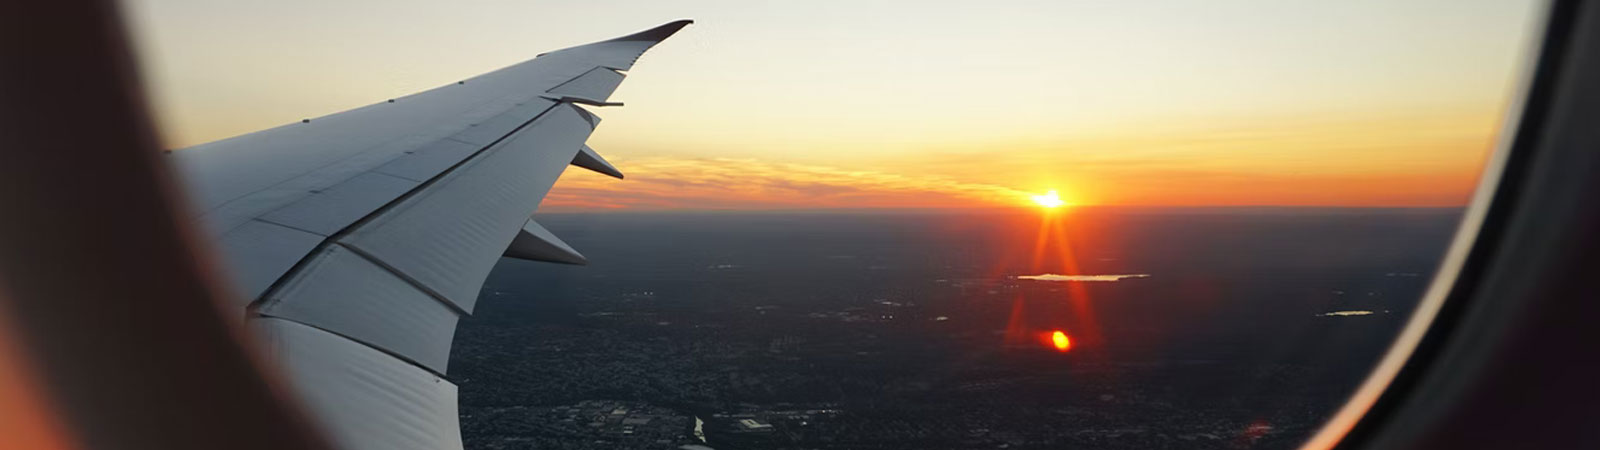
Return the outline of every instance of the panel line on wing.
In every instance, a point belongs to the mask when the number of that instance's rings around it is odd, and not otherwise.
[[[424,191],[454,171],[478,158],[487,151],[494,148],[507,138],[514,135],[531,124],[546,116],[550,112],[558,107],[563,103],[558,102],[550,105],[533,117],[502,135],[498,138],[486,144],[479,150],[431,178],[425,181],[376,210],[370,213],[334,234],[331,238],[338,238],[349,233],[353,229],[361,227],[386,211],[412,197],[418,193]]]
[[[478,296],[484,277],[553,184],[570,162],[576,150],[593,131],[574,105],[567,104],[548,114],[467,165],[452,172],[438,183],[362,226],[351,229],[348,234],[339,237],[340,242],[363,249],[432,288],[470,312]]]
[[[311,328],[334,335],[359,345],[382,353],[416,367],[444,380],[454,383],[447,374],[435,370],[430,367],[402,354],[383,348],[334,330],[292,318],[269,314],[257,314],[250,320],[271,319],[280,320]]]
[[[299,174],[262,186],[255,190],[247,191],[207,207],[207,211],[202,217],[223,209],[238,202],[245,201],[260,194],[289,186],[309,176],[321,176],[325,171],[344,165],[358,164],[365,158],[381,157],[385,148],[398,145],[407,146],[406,142],[421,140],[416,146],[420,147],[437,139],[448,139],[456,133],[448,132],[442,135],[414,134],[404,135],[366,147],[343,158],[330,160],[318,166],[308,168]],[[503,99],[489,99],[473,105],[472,109],[477,110],[493,104]],[[227,139],[223,141],[250,137],[252,135],[248,134]],[[379,103],[360,108],[369,108],[385,104]],[[190,150],[180,150],[178,155]],[[278,127],[299,125],[297,123]],[[231,230],[231,226],[223,231]],[[411,96],[423,94],[419,93]]]
[[[336,241],[332,244],[346,249],[411,285],[435,300],[442,303],[462,316],[470,316],[471,312],[452,302],[445,296],[379,258],[357,247]]]
[[[610,68],[601,66],[596,66],[580,75],[555,86],[545,92],[556,93],[567,92],[564,88],[581,82],[593,80],[597,76],[605,77],[605,75],[596,75],[595,71],[608,70],[620,80],[623,75],[622,73]]]
[[[285,228],[319,236],[326,238],[325,234],[319,232],[272,220],[271,218],[259,217],[250,220],[278,226]],[[318,249],[322,248],[319,244]]]
[[[317,418],[340,448],[354,450],[432,450],[461,449],[457,385],[431,372],[333,333],[296,322],[270,317],[251,319],[251,327],[257,331],[268,353],[313,418]]]
[[[334,233],[303,257],[250,303],[248,309],[253,310],[258,303],[276,293],[295,274],[300,272],[304,266],[331,243],[336,242],[353,230],[362,226],[420,192],[429,188],[447,175],[479,157],[502,141],[545,116],[562,104],[558,102],[552,104],[522,124],[510,130],[503,136],[485,145],[477,151],[425,181]],[[365,258],[372,260],[388,271],[417,286],[422,285],[409,277],[399,273],[392,267],[363,252],[351,249]],[[445,298],[437,292],[422,286],[422,291],[437,299]],[[457,305],[452,305],[456,309],[462,309]],[[471,313],[463,311],[464,315]]]

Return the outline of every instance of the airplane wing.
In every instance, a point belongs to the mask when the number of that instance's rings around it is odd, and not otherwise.
[[[691,22],[684,19],[628,36],[547,53],[525,62],[427,91],[343,112],[171,152],[169,158],[184,177],[197,220],[223,258],[240,302],[237,306],[304,403],[338,445],[353,449],[461,449],[455,386],[445,376],[457,318],[471,313],[483,281],[501,256],[565,263],[585,263],[582,256],[529,218],[569,163],[619,178],[623,175],[584,143],[601,119],[581,106],[614,106],[608,99],[641,54]]]

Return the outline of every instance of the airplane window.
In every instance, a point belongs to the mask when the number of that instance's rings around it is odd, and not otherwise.
[[[460,435],[467,448],[907,448],[1296,448],[1312,436],[1355,392],[1419,307],[1490,159],[1537,29],[1541,4],[1530,0],[1287,3],[1267,1],[1145,2],[510,2],[467,6],[444,2],[400,2],[380,9],[298,0],[255,4],[130,0],[125,5],[167,147],[178,149],[451,84],[559,48],[605,39],[685,16],[697,22],[642,56],[611,99],[626,107],[584,107],[604,119],[587,142],[626,177],[568,170],[532,218],[582,257],[581,267],[502,258],[457,330],[446,376],[459,387]]]

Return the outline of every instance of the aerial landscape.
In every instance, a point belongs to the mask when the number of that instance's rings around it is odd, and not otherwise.
[[[856,448],[1294,448],[1355,388],[1415,304],[1459,217],[1457,209],[1311,208],[1089,208],[1058,211],[988,210],[981,211],[547,214],[537,217],[593,261],[587,268],[504,260],[483,288],[479,312],[461,324],[450,368],[460,390],[463,436],[468,448]]]
[[[1313,434],[1358,385],[1410,317],[1478,187],[1525,63],[1538,2],[1454,1],[1283,3],[1250,1],[1164,2],[641,2],[399,2],[376,16],[366,10],[292,0],[279,2],[129,2],[130,16],[164,145],[177,149],[444,86],[554,50],[684,18],[695,22],[639,59],[609,101],[580,107],[603,121],[579,146],[615,164],[603,174],[569,169],[527,213],[590,263],[580,267],[501,258],[456,329],[447,364],[428,373],[457,386],[461,438],[468,449],[1011,449],[1294,448]],[[453,231],[395,245],[444,242],[463,235]]]

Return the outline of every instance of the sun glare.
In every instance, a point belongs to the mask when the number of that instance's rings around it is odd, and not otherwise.
[[[1058,194],[1056,190],[1051,190],[1044,194],[1032,196],[1031,199],[1040,206],[1046,208],[1056,208],[1065,205],[1066,203]]]
[[[1051,342],[1058,351],[1064,352],[1070,349],[1071,345],[1070,339],[1063,331],[1054,331],[1051,337]]]

